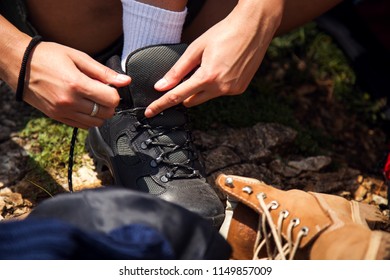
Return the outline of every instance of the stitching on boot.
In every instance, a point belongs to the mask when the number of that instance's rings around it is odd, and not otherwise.
[[[331,208],[327,202],[318,194],[316,193],[310,192],[310,194],[314,196],[317,201],[319,205],[322,209],[329,217],[333,222],[328,228],[328,230],[334,230],[342,227],[346,224],[341,220],[339,219],[337,213],[333,210]]]
[[[361,225],[368,227],[368,225],[365,219],[361,216],[359,203],[355,201],[350,201],[351,209],[352,214],[351,212],[353,222],[354,222]]]

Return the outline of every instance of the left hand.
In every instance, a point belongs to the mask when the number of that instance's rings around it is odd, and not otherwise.
[[[240,1],[232,12],[225,18],[215,25],[194,41],[168,73],[154,86],[157,91],[169,91],[160,98],[149,105],[145,113],[145,117],[152,117],[166,109],[182,102],[187,107],[198,105],[216,97],[226,95],[238,95],[245,91],[261,63],[269,45],[281,21],[283,0],[273,1],[256,1]],[[195,71],[189,78],[183,81],[191,71]],[[281,6],[277,7],[278,1]]]

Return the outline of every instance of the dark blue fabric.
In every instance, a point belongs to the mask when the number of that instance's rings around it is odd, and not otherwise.
[[[0,223],[0,259],[17,260],[23,259],[28,260],[90,259],[174,259],[175,256],[170,245],[162,235],[153,228],[140,224],[133,224],[124,226],[113,230],[107,234],[98,232],[91,232],[85,231],[62,221],[50,219],[27,219],[22,221],[4,222]]]
[[[119,187],[111,186],[105,186],[100,188],[85,190],[73,193],[64,193],[45,200],[35,207],[26,219],[45,220],[50,219],[59,220],[75,227],[81,231],[92,232],[108,235],[115,240],[116,244],[101,244],[101,239],[99,245],[111,248],[122,242],[127,243],[132,239],[132,244],[137,244],[137,251],[128,252],[135,249],[124,244],[124,248],[115,248],[119,254],[123,254],[123,250],[127,250],[124,254],[129,254],[134,258],[145,258],[166,259],[172,256],[176,259],[228,259],[231,253],[231,247],[212,225],[210,221],[178,205],[163,200],[153,195]],[[93,247],[96,241],[88,235],[82,244],[84,248],[91,243]],[[168,252],[160,241],[163,238],[169,245],[173,253]],[[144,225],[141,229],[135,230],[137,226]],[[96,250],[92,248],[93,253],[96,254]],[[158,234],[161,238],[157,239]]]

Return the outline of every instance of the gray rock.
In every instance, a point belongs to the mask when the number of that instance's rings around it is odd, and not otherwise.
[[[211,173],[226,167],[231,166],[231,165],[240,163],[241,159],[240,158],[234,151],[227,147],[223,146],[222,146],[210,151],[205,155],[204,160],[205,170],[206,174],[211,174]]]
[[[305,171],[318,171],[325,167],[329,165],[332,161],[330,157],[322,156],[317,156],[315,157],[311,157],[307,158],[297,161],[288,161],[287,165],[300,171],[300,172]]]
[[[269,166],[272,171],[283,176],[288,178],[290,177],[294,177],[300,174],[301,172],[301,170],[295,168],[287,165],[280,160],[281,159],[277,159],[273,161],[272,161]]]
[[[6,126],[0,125],[0,143],[4,141],[9,139],[10,138],[10,134],[11,132],[10,128]]]
[[[271,149],[288,144],[292,143],[295,139],[297,135],[296,131],[288,127],[279,124],[273,123],[258,123],[253,127],[254,133],[253,137],[257,137],[259,143],[262,147],[267,149]]]

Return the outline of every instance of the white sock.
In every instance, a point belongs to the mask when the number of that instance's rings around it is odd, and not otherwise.
[[[181,35],[185,19],[187,13],[187,9],[181,12],[171,11],[163,9],[132,0],[122,0],[123,10],[123,21],[124,45],[121,60],[123,69],[125,69],[125,62],[128,55],[135,50],[144,47],[157,44],[170,44],[179,43],[181,39]]]

